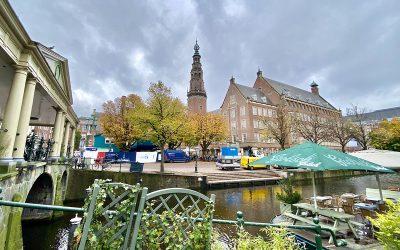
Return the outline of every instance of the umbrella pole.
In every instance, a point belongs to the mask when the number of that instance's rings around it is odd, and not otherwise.
[[[312,183],[313,187],[314,203],[315,208],[317,211],[317,205],[316,194],[315,179],[315,173],[316,172],[312,171]]]
[[[376,179],[378,183],[378,185],[380,196],[381,201],[383,202],[384,199],[383,198],[382,188],[381,185],[380,178],[378,173],[376,173]]]

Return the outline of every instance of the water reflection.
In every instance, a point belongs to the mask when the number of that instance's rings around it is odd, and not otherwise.
[[[236,220],[236,211],[243,211],[245,220],[249,221],[266,222],[270,222],[279,212],[279,202],[276,198],[276,193],[281,191],[280,186],[258,186],[254,187],[244,187],[227,189],[213,190],[208,191],[206,195],[216,194],[215,218]],[[365,193],[366,188],[379,188],[374,174],[360,177],[346,177],[325,179],[316,181],[316,187],[317,195],[327,195],[349,193],[357,193],[355,194]],[[400,173],[395,174],[389,174],[381,175],[382,188],[387,188],[390,186],[400,186]],[[300,183],[295,189],[302,195],[303,199],[313,196],[312,185],[310,181]]]
[[[216,201],[214,218],[236,220],[236,212],[241,210],[244,214],[245,221],[265,222],[270,222],[274,217],[280,213],[279,208],[279,201],[276,200],[275,193],[281,191],[280,186],[259,186],[255,187],[244,187],[216,190],[212,190],[205,192],[208,196],[212,193],[216,194]],[[68,233],[69,220],[75,215],[70,213],[66,214],[62,219],[48,223],[40,223],[23,225],[24,249],[41,249],[45,250],[52,249],[66,249]],[[334,178],[316,181],[317,195],[325,195],[340,194],[349,192],[358,194],[365,193],[365,188],[377,188],[378,186],[374,175],[358,177],[349,177]],[[383,189],[393,186],[400,187],[400,173],[380,175]],[[313,194],[311,182],[302,182],[295,189],[302,194],[302,198],[310,198]],[[236,230],[234,226],[220,226],[214,225],[224,235],[233,236]],[[248,231],[254,233],[259,230],[255,228]],[[79,205],[75,204],[68,204],[71,206],[82,206],[81,202]]]

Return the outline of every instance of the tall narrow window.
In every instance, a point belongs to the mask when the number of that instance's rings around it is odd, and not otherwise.
[[[246,112],[246,108],[243,106],[241,107],[240,108],[240,114],[241,116],[245,116]]]
[[[241,122],[241,128],[246,129],[246,124],[247,126],[246,122],[246,119],[242,119]]]
[[[242,133],[242,142],[246,142],[247,140],[247,133]]]

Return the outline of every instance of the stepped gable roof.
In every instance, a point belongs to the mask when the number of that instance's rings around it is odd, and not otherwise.
[[[240,84],[234,83],[234,84],[238,89],[243,96],[247,99],[249,99],[253,101],[261,103],[268,104],[272,105],[272,103],[260,90],[247,86],[245,86]]]
[[[381,120],[388,119],[396,118],[400,118],[400,107],[395,107],[391,108],[383,109],[373,111],[368,113],[365,113],[365,119],[369,121]],[[344,117],[347,119],[353,120],[356,117],[353,115],[352,115]]]
[[[280,94],[284,95],[289,98],[297,100],[315,105],[326,108],[337,110],[332,105],[323,98],[321,96],[314,94],[310,92],[290,85],[277,81],[267,78],[263,77],[265,81],[266,81]]]

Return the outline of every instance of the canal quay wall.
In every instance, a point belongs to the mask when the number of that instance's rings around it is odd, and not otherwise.
[[[308,181],[312,179],[312,175],[315,174],[315,179],[318,180],[330,178],[351,177],[356,176],[360,176],[374,174],[374,173],[364,171],[346,170],[341,170],[319,171],[313,172],[309,171],[287,170],[283,172],[282,177],[293,176],[294,180],[294,181],[299,182],[304,181]]]
[[[223,171],[214,169],[210,170],[202,166],[203,173],[185,172],[167,172],[163,173],[153,170],[140,173],[134,173],[123,171],[105,171],[73,169],[69,169],[68,177],[67,190],[65,197],[65,201],[72,201],[83,200],[86,196],[86,189],[92,185],[96,179],[109,179],[115,182],[120,182],[134,185],[139,182],[142,187],[148,187],[150,192],[164,188],[188,188],[197,190],[204,189],[215,189],[246,186],[265,185],[276,185],[280,179],[285,178],[290,174],[296,182],[311,181],[313,172],[298,169],[278,170],[256,170],[252,171],[248,170]],[[358,176],[369,174],[364,171],[348,171],[338,170],[336,171],[323,171],[315,172],[315,178],[318,180],[329,178],[334,178]]]
[[[203,174],[199,174],[171,173],[167,172],[163,173],[148,172],[138,173],[105,171],[87,170],[69,169],[69,176],[67,186],[67,192],[65,197],[65,201],[72,201],[83,200],[86,196],[86,189],[92,185],[96,179],[109,179],[115,182],[120,182],[135,185],[136,183],[140,183],[142,187],[148,187],[149,192],[165,188],[184,188],[199,189],[206,188],[207,182],[207,176]]]

